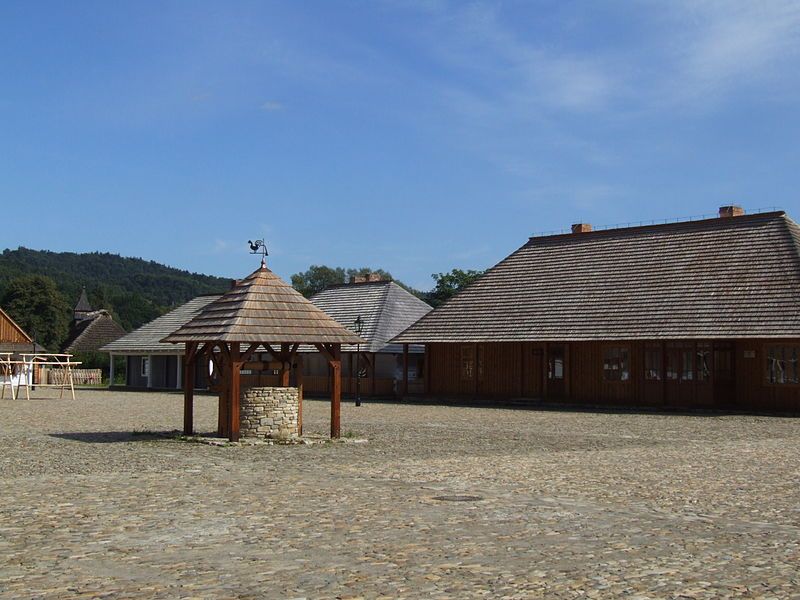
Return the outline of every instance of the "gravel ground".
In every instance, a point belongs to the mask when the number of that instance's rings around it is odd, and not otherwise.
[[[79,391],[77,401],[53,398],[0,402],[0,598],[353,598],[618,598],[708,598],[731,597],[800,598],[800,419],[771,417],[547,411],[384,404],[343,405],[343,431],[370,439],[368,443],[294,446],[213,447],[146,434],[181,428],[183,403],[179,395]],[[325,433],[329,427],[327,402],[305,402],[306,431]],[[214,398],[196,398],[196,423],[201,431],[212,431],[216,422]]]

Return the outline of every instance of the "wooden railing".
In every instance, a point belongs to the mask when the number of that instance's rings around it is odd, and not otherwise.
[[[74,385],[98,385],[102,384],[102,369],[72,369],[71,373]],[[68,384],[68,377],[69,375],[65,369],[54,368],[50,368],[45,371],[47,376],[47,383],[57,385]]]

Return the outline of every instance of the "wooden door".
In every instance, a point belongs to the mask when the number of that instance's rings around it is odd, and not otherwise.
[[[523,390],[523,396],[527,398],[541,398],[543,395],[543,389],[545,369],[545,355],[544,348],[540,347],[531,347],[527,344],[523,344],[523,362],[522,366],[523,372],[523,379],[522,384]]]
[[[669,342],[665,344],[664,361],[665,365],[664,372],[664,406],[676,408],[685,408],[691,406],[693,402],[694,390],[695,363],[694,346],[693,342]]]
[[[713,346],[713,395],[715,407],[729,407],[735,405],[735,356],[734,347],[731,342],[715,342]]]

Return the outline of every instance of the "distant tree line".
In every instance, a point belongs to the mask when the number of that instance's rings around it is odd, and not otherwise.
[[[92,308],[108,310],[115,320],[127,331],[137,328],[177,306],[201,294],[222,293],[229,289],[230,280],[176,269],[151,261],[105,253],[60,253],[20,248],[16,250],[4,250],[0,256],[0,306],[30,335],[40,344],[51,351],[59,350],[67,337],[74,307],[84,286]],[[483,271],[453,269],[449,272],[433,274],[434,287],[428,291],[421,291],[394,279],[388,271],[366,267],[348,268],[312,265],[308,270],[291,276],[292,285],[307,298],[331,285],[346,283],[351,277],[375,273],[395,282],[434,307],[438,306],[476,280]]]
[[[206,293],[221,293],[229,289],[230,279],[197,274],[137,258],[126,258],[108,253],[60,253],[22,248],[15,250],[4,250],[0,256],[0,306],[28,333],[49,350],[58,350],[66,338],[72,317],[72,310],[84,286],[93,309],[106,309],[124,329],[132,330],[198,295]]]

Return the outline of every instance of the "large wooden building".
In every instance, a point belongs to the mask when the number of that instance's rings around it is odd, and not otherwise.
[[[573,225],[572,233],[534,237],[454,298],[428,314],[393,340],[400,344],[426,344],[426,394],[446,398],[507,398],[562,400],[574,403],[688,408],[695,407],[790,411],[800,410],[800,227],[783,212],[746,215],[739,207],[721,207],[719,218],[593,231],[588,224]]]

